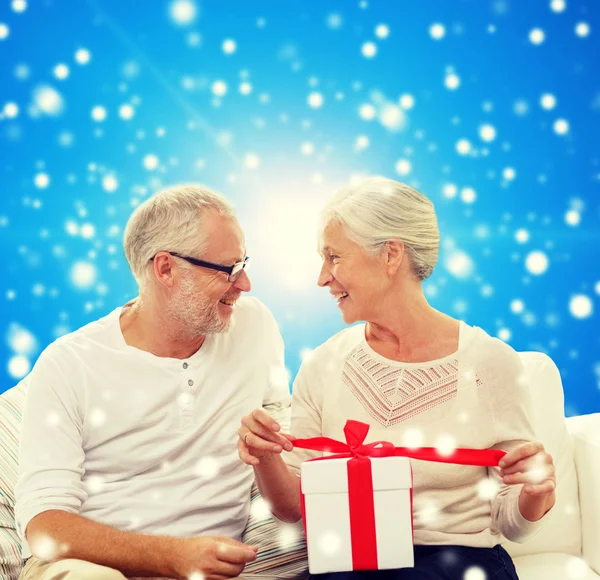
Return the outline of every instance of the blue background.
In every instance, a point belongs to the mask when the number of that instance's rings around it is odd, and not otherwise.
[[[275,313],[286,343],[286,363],[293,378],[304,355],[344,326],[327,291],[316,287],[315,215],[323,202],[339,185],[365,174],[383,174],[415,185],[436,203],[442,235],[440,262],[424,289],[432,305],[509,342],[515,349],[547,351],[558,365],[564,381],[567,415],[600,411],[599,295],[600,291],[600,81],[599,5],[592,1],[429,0],[425,1],[230,1],[48,1],[2,0],[0,7],[0,238],[3,274],[0,278],[0,391],[11,387],[27,372],[43,348],[55,338],[111,311],[137,293],[122,252],[122,230],[132,209],[156,190],[180,182],[201,182],[222,192],[235,202],[247,235],[253,290]]]

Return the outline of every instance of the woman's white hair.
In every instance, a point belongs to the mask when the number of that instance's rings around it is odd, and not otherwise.
[[[414,273],[422,280],[430,276],[438,259],[440,235],[433,203],[424,195],[405,184],[386,178],[377,176],[368,178],[341,188],[332,197],[323,210],[321,216],[319,248],[322,249],[324,230],[329,223],[337,223],[343,225],[349,238],[361,246],[369,253],[374,255],[382,251],[386,242],[394,240],[402,242],[410,258]]]
[[[185,255],[200,256],[206,245],[202,229],[203,214],[208,210],[216,211],[220,215],[236,219],[232,205],[227,199],[205,187],[194,185],[178,185],[156,193],[136,208],[128,220],[124,234],[124,251],[132,273],[141,288],[145,283],[150,259],[159,251],[172,251]]]

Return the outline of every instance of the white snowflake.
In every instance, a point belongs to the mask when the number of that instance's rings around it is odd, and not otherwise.
[[[469,204],[473,203],[476,199],[476,193],[473,187],[464,187],[461,191],[461,198],[464,203]]]
[[[253,518],[259,521],[265,520],[271,516],[271,509],[268,503],[261,497],[260,497],[251,502],[250,512]]]
[[[383,39],[384,39],[388,37],[390,33],[389,26],[385,24],[380,24],[376,26],[375,30],[375,34],[378,38]]]
[[[220,463],[218,459],[213,457],[204,457],[199,460],[196,464],[194,471],[197,476],[203,479],[208,480],[216,478],[218,476],[220,469]]]
[[[31,369],[31,364],[30,359],[23,355],[16,355],[11,357],[8,361],[7,370],[9,375],[14,378],[19,380],[27,375]]]
[[[219,97],[225,96],[228,90],[228,87],[226,83],[222,80],[218,80],[213,82],[211,86],[211,90],[213,94]]]
[[[587,318],[591,316],[593,312],[593,304],[589,296],[582,294],[577,294],[572,297],[569,302],[569,310],[572,316],[579,319]]]
[[[406,120],[406,116],[402,108],[393,103],[386,103],[380,108],[379,118],[380,123],[386,128],[391,131],[398,131],[405,127]]]
[[[578,226],[581,220],[581,216],[580,212],[574,209],[571,209],[565,213],[565,222],[570,226]]]
[[[47,535],[36,535],[29,544],[31,552],[38,558],[42,560],[51,561],[58,555],[59,548],[57,543],[54,539]]]
[[[447,89],[451,90],[455,90],[459,87],[461,82],[459,77],[456,73],[452,72],[447,74],[445,78],[444,83]]]
[[[41,84],[36,87],[33,92],[33,101],[35,106],[38,111],[49,116],[58,116],[64,111],[64,101],[62,95],[50,85]]]
[[[105,479],[101,476],[95,475],[88,478],[84,483],[84,485],[88,493],[95,494],[101,493],[105,486]]]
[[[174,23],[179,26],[188,26],[196,20],[198,9],[196,3],[191,0],[173,0],[169,6],[169,15]]]
[[[589,36],[590,32],[590,27],[588,23],[584,22],[580,22],[576,24],[575,28],[575,32],[578,37],[583,38]]]
[[[470,256],[461,250],[453,250],[447,257],[444,264],[446,269],[454,276],[459,279],[464,279],[468,277],[473,273],[474,267],[474,263]]]
[[[429,31],[430,36],[435,40],[440,40],[446,35],[446,30],[444,25],[440,23],[435,23],[430,26]]]
[[[371,104],[367,104],[360,105],[359,112],[359,116],[364,120],[372,120],[376,117],[377,113],[376,108]]]
[[[538,275],[545,273],[549,265],[549,261],[547,256],[543,251],[536,250],[528,254],[525,261],[525,267],[531,274]]]
[[[257,154],[253,153],[247,153],[244,157],[244,163],[245,167],[251,170],[257,169],[260,165],[261,160]]]
[[[449,199],[455,198],[458,192],[458,189],[456,185],[452,183],[448,183],[443,186],[442,191],[444,196]]]
[[[492,125],[488,124],[483,124],[479,129],[479,135],[482,140],[486,142],[492,142],[496,137],[496,129]]]
[[[502,176],[503,174],[503,178],[507,181],[510,181],[514,180],[516,176],[516,172],[514,168],[510,167],[506,167],[503,171]]]
[[[94,106],[91,111],[91,116],[94,121],[98,122],[102,122],[106,119],[107,115],[107,113],[106,109],[102,106],[97,105],[99,106]]]
[[[463,580],[487,580],[487,576],[485,572],[482,568],[476,566],[472,566],[467,569],[463,577]]]
[[[97,275],[96,267],[92,263],[81,261],[74,263],[70,272],[70,278],[72,283],[79,289],[86,289],[91,287],[95,283]]]
[[[157,156],[153,154],[149,154],[144,157],[143,161],[143,165],[146,169],[151,171],[157,168],[159,164],[159,160]]]
[[[556,120],[553,125],[553,128],[556,134],[560,135],[564,135],[568,133],[569,129],[569,124],[567,120],[561,118]]]
[[[364,150],[369,147],[370,142],[368,137],[365,135],[359,135],[356,139],[354,145],[354,150],[356,151],[360,151]]]
[[[106,422],[107,418],[106,412],[100,408],[93,408],[90,413],[89,420],[92,427],[96,428],[102,426]]]
[[[500,489],[500,485],[495,479],[491,478],[483,478],[477,485],[477,492],[479,498],[485,501],[490,501],[494,499],[497,495]]]
[[[324,531],[317,539],[317,548],[321,553],[325,555],[330,556],[337,554],[341,550],[342,546],[342,540],[336,532],[330,531]]]
[[[89,63],[91,59],[91,54],[88,49],[83,48],[76,50],[75,56],[75,60],[78,64],[83,65],[85,65]]]
[[[529,35],[529,39],[531,43],[535,45],[539,45],[543,43],[545,39],[545,34],[543,30],[539,28],[535,28],[530,31]]]
[[[472,146],[469,140],[464,138],[459,140],[456,144],[456,151],[461,155],[468,155],[472,150]]]
[[[310,93],[307,99],[308,105],[312,108],[316,109],[321,107],[324,103],[324,99],[321,93],[317,92],[313,92],[311,93]]]
[[[408,175],[412,171],[412,166],[410,161],[406,159],[401,159],[396,162],[395,167],[396,171],[399,175],[404,176]]]
[[[405,431],[402,437],[402,446],[406,447],[410,449],[417,449],[423,446],[424,442],[424,437],[422,431],[418,429],[414,428],[410,428]]]
[[[415,519],[423,526],[427,526],[432,525],[438,522],[441,514],[439,508],[435,502],[431,501],[417,502],[415,499],[413,506]]]
[[[371,42],[366,42],[361,46],[361,51],[362,55],[366,58],[373,58],[377,53],[377,47],[375,43]]]
[[[59,63],[61,64],[58,64],[54,67],[53,72],[54,76],[59,80],[65,80],[69,75],[69,69],[67,65],[63,63]]]
[[[236,52],[237,48],[237,43],[232,39],[227,39],[223,41],[222,45],[222,49],[225,54],[230,55]]]
[[[43,172],[36,174],[34,178],[34,183],[37,188],[41,189],[45,189],[49,186],[50,182],[50,178],[48,174]]]
[[[452,455],[456,449],[457,445],[455,437],[449,434],[442,434],[437,440],[435,444],[435,448],[439,454],[445,457]]]
[[[133,106],[129,104],[124,104],[119,107],[119,117],[124,120],[129,120],[134,117],[135,111],[135,110]]]

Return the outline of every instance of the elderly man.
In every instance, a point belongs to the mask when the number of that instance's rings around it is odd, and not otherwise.
[[[124,239],[125,254],[139,287],[139,297],[48,346],[27,379],[28,395],[22,428],[16,517],[27,560],[20,580],[98,579],[122,580],[125,576],[223,578],[238,577],[245,564],[256,559],[256,549],[239,541],[247,521],[253,473],[237,458],[236,432],[240,417],[259,405],[272,412],[290,405],[282,340],[272,314],[257,299],[240,296],[250,290],[244,237],[229,201],[205,188],[182,186],[159,192],[137,208],[127,224]]]

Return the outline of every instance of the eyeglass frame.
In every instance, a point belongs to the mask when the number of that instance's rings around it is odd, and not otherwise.
[[[172,256],[185,260],[193,265],[227,273],[228,275],[228,281],[233,283],[237,281],[244,270],[250,266],[251,258],[247,255],[242,262],[237,262],[231,266],[226,266],[205,261],[192,257],[179,254],[175,252],[165,251],[167,253]],[[156,254],[148,260],[152,262],[155,258]]]

